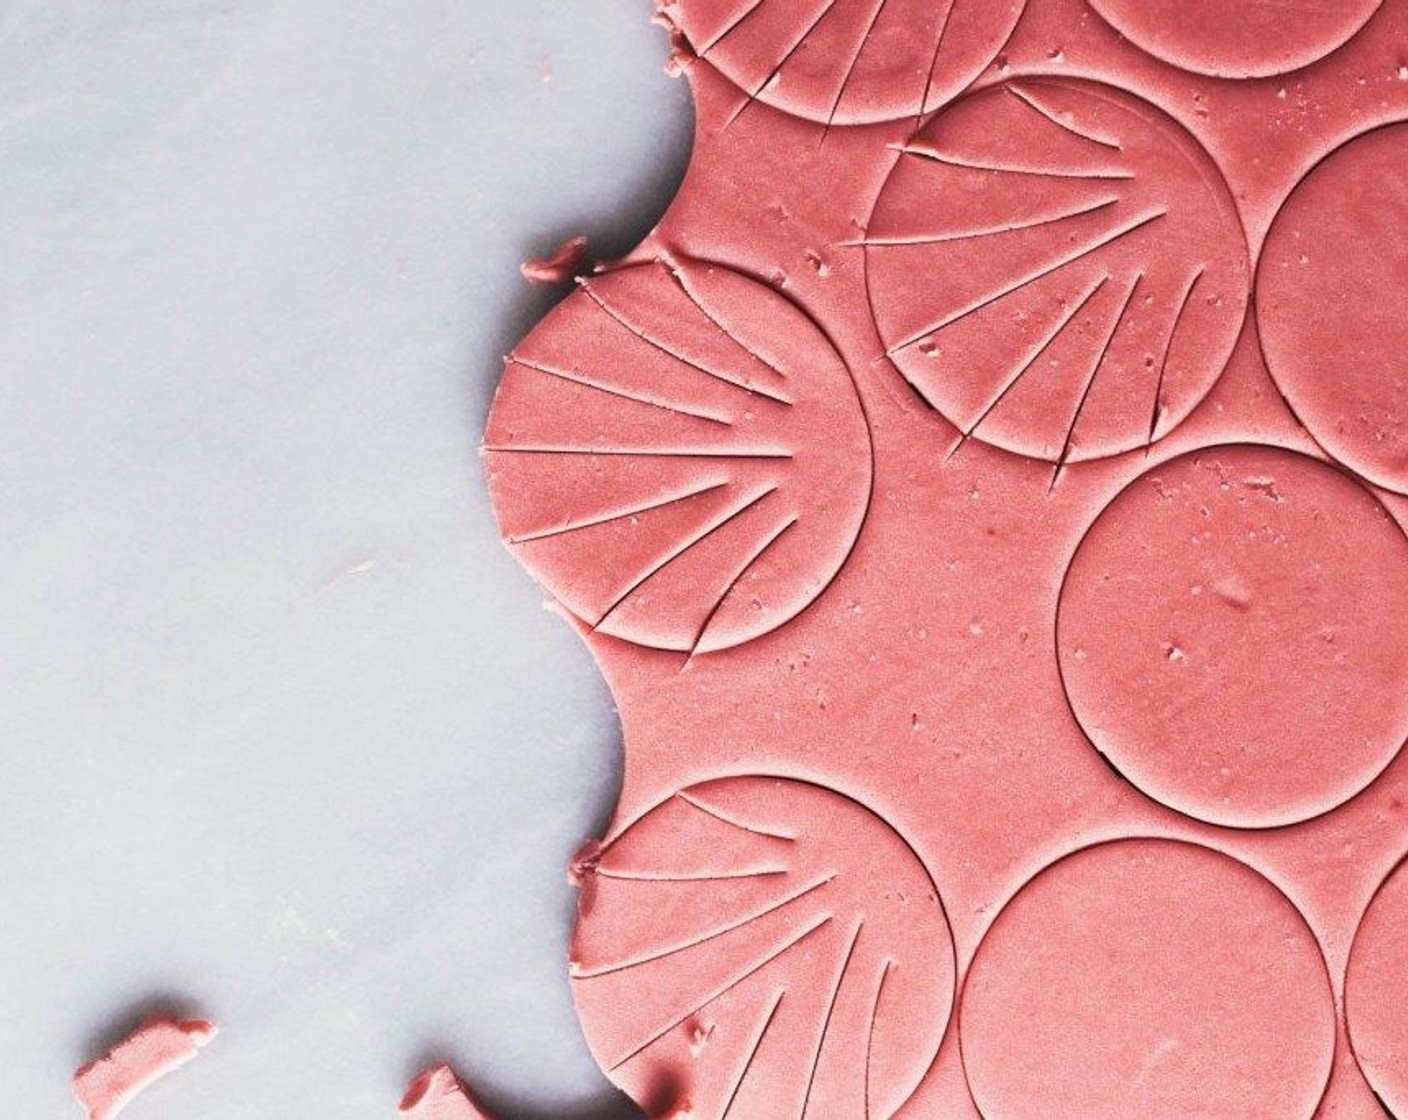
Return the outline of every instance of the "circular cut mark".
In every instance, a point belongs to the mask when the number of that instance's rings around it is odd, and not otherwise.
[[[1092,743],[1142,792],[1168,806],[1209,823],[1237,827],[1268,827],[1301,821],[1331,810],[1362,790],[1386,767],[1408,735],[1408,631],[1388,621],[1408,617],[1408,540],[1374,496],[1339,470],[1304,456],[1268,447],[1226,446],[1184,455],[1148,472],[1128,486],[1100,516],[1077,549],[1061,592],[1057,630],[1060,669],[1073,711]]]
[[[681,1086],[699,1116],[890,1116],[911,1096],[936,1055],[950,1015],[956,977],[951,934],[938,892],[915,853],[881,817],[834,791],[799,781],[749,776],[720,779],[689,787],[647,813],[581,863],[582,905],[571,958],[574,997],[594,1055],[615,1081],[646,1107],[663,1086]]]
[[[551,313],[511,356],[485,434],[490,491],[505,539],[521,561],[573,614],[600,632],[655,648],[703,653],[737,645],[783,625],[811,603],[834,577],[853,547],[869,503],[872,467],[868,428],[849,371],[831,344],[803,314],[778,294],[723,267],[654,262],[595,277]]]
[[[1090,0],[1091,6],[1122,35],[1150,55],[1179,68],[1219,78],[1242,79],[1285,73],[1309,65],[1338,49],[1367,24],[1380,7],[1383,0],[1310,0],[1289,5],[1279,0]]]
[[[1408,873],[1401,862],[1378,890],[1365,913],[1351,951],[1346,982],[1345,1007],[1350,1043],[1358,1064],[1380,1099],[1395,1116],[1408,1115],[1408,1021],[1403,1014],[1402,993],[1408,989]]]
[[[1377,485],[1408,494],[1408,283],[1408,123],[1379,128],[1346,144],[1319,164],[1293,192],[1270,231],[1258,271],[1257,316],[1268,367],[1292,408],[1330,455]]]
[[[1025,0],[684,0],[668,0],[662,7],[700,57],[710,62],[749,96],[792,114],[827,124],[856,124],[918,116],[948,101],[968,85],[995,57],[1012,32],[1024,8]]]
[[[1232,198],[1210,158],[1183,129],[1157,109],[1126,93],[1084,80],[1008,81],[965,98],[936,116],[906,145],[881,194],[864,239],[871,305],[887,353],[918,392],[966,436],[1059,465],[1108,456],[1152,443],[1184,419],[1215,383],[1229,358],[1244,319],[1250,280],[1245,240]]]
[[[1103,844],[1062,859],[1031,880],[1001,912],[980,946],[966,981],[960,1015],[962,1054],[973,1096],[983,1116],[1008,1120],[1070,1116],[1086,1120],[1201,1116],[1291,1118],[1312,1116],[1328,1081],[1334,1051],[1335,1013],[1327,972],[1313,933],[1287,898],[1260,874],[1225,855],[1185,842],[1135,839]]]

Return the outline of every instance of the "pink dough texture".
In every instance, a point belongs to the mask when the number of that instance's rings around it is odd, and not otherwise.
[[[417,1120],[494,1120],[474,1099],[450,1066],[442,1064],[420,1074],[411,1083],[400,1105],[400,1115]]]
[[[544,258],[524,261],[521,267],[522,276],[533,283],[548,284],[569,283],[576,276],[587,271],[588,255],[588,240],[582,236],[576,236],[565,241],[556,248],[553,253]]]
[[[162,1077],[188,1063],[215,1037],[216,1027],[207,1021],[158,1019],[149,1022],[102,1057],[80,1068],[74,1076],[74,1093],[89,1120],[107,1120],[118,1115],[137,1095]]]
[[[487,484],[506,544],[587,644],[613,692],[625,737],[624,781],[613,821],[572,862],[580,896],[568,976],[589,1046],[609,1077],[654,1116],[687,1099],[697,1117],[827,1118],[1188,1117],[1355,1120],[1408,1110],[1408,880],[1398,868],[1408,845],[1408,0],[658,0],[676,71],[691,84],[698,122],[688,175],[657,227],[626,257],[584,279],[510,354],[483,439]]]

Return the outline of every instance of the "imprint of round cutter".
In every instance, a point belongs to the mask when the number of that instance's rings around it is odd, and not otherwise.
[[[1383,0],[1325,0],[1288,9],[1286,5],[1255,0],[1225,0],[1219,4],[1203,0],[1090,0],[1091,5],[1112,27],[1146,53],[1179,68],[1219,78],[1236,79],[1263,77],[1300,69],[1334,52],[1361,30],[1379,9]]]
[[[1224,854],[1195,844],[1162,839],[1128,839],[1099,844],[1058,860],[1027,883],[1001,911],[978,948],[961,996],[960,1029],[964,1066],[976,1105],[988,1120],[1040,1120],[1056,1116],[1117,1120],[1220,1116],[1311,1117],[1328,1082],[1335,1046],[1335,1007],[1326,967],[1312,930],[1285,895],[1256,871]]]
[[[491,412],[484,445],[490,492],[505,541],[522,563],[578,619],[598,633],[659,649],[702,655],[740,645],[788,623],[821,595],[850,555],[870,504],[873,456],[867,421],[847,364],[819,328],[783,295],[729,268],[691,260],[658,260],[622,267],[584,281],[512,352]]]
[[[1184,420],[1220,378],[1240,333],[1250,299],[1251,275],[1245,235],[1231,194],[1209,154],[1163,111],[1128,92],[1085,79],[1042,77],[1006,81],[965,96],[933,117],[904,145],[881,192],[862,239],[871,311],[888,356],[911,386],[963,436],[1061,467],[1152,445]]]
[[[1408,1016],[1404,1015],[1403,996],[1408,990],[1408,872],[1401,861],[1377,890],[1364,915],[1350,952],[1345,989],[1345,1011],[1349,1038],[1356,1062],[1382,1102],[1397,1116],[1408,1115]]]
[[[661,1085],[686,1086],[699,1116],[892,1116],[915,1091],[938,1051],[951,1016],[956,976],[953,943],[941,897],[918,855],[883,817],[841,793],[800,780],[739,774],[683,788],[608,839],[587,861],[573,955],[573,994],[593,1052],[612,1079],[646,1107]]]
[[[1061,590],[1057,628],[1059,666],[1072,710],[1093,745],[1140,791],[1171,808],[1208,823],[1241,828],[1271,827],[1302,821],[1332,810],[1365,788],[1392,760],[1408,736],[1408,629],[1387,621],[1408,617],[1408,539],[1374,494],[1335,467],[1284,449],[1231,444],[1187,453],[1148,471],[1126,487],[1097,518],[1076,551]]]
[[[1273,378],[1300,420],[1329,454],[1376,486],[1408,494],[1408,261],[1408,123],[1380,127],[1346,143],[1318,164],[1290,195],[1270,230],[1258,268],[1256,306],[1263,351]]]
[[[737,85],[751,102],[760,101],[797,116],[830,126],[916,118],[955,97],[991,63],[1011,34],[1026,6],[1024,0],[753,0],[668,0],[661,6],[699,55]]]

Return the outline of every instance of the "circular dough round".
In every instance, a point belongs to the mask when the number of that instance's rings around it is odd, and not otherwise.
[[[1203,1116],[1311,1117],[1324,1093],[1334,1053],[1335,1008],[1325,965],[1313,933],[1288,899],[1259,873],[1223,854],[1196,845],[1166,840],[1130,839],[1094,846],[1062,859],[1036,876],[1004,907],[981,944],[964,985],[960,1014],[963,1061],[975,1101],[984,1117],[1019,1120],[1066,1116],[1090,1120]]]
[[[1030,457],[1061,464],[1105,457],[1153,443],[1187,417],[1221,375],[1240,333],[1250,295],[1250,270],[1244,234],[1230,193],[1209,156],[1186,131],[1160,110],[1133,95],[1091,81],[1045,78],[1008,81],[969,95],[937,115],[906,145],[875,206],[864,239],[869,297],[877,327],[892,361],[918,393],[966,436]]]
[[[1292,5],[1259,0],[1090,0],[1092,7],[1120,33],[1150,55],[1183,69],[1215,77],[1235,79],[1261,77],[1292,71],[1311,64],[1338,49],[1366,25],[1382,4],[1382,0],[1310,0]]]
[[[491,412],[484,446],[491,496],[508,546],[565,607],[595,631],[654,648],[701,654],[735,646],[781,627],[820,596],[850,554],[869,505],[873,462],[868,427],[847,365],[819,329],[782,295],[729,269],[700,263],[656,261],[613,271],[587,281],[513,351]]]
[[[1057,635],[1060,668],[1072,709],[1092,743],[1135,786],[1157,801],[1211,824],[1265,828],[1304,820],[1333,809],[1360,791],[1386,767],[1408,737],[1408,630],[1386,620],[1408,618],[1408,540],[1382,504],[1365,488],[1331,465],[1282,449],[1235,444],[1187,454],[1146,472],[1115,498],[1087,533],[1068,569],[1060,599]]]
[[[920,116],[952,99],[990,64],[1012,32],[1025,7],[1025,0],[808,0],[668,0],[663,10],[702,58],[716,67],[748,96],[798,116],[827,124],[858,124]]]
[[[1330,455],[1378,486],[1408,494],[1408,294],[1408,123],[1379,128],[1347,143],[1321,162],[1291,194],[1269,233],[1258,270],[1256,302],[1262,345],[1271,373],[1296,414]]]

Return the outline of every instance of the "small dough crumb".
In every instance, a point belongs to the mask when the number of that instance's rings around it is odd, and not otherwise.
[[[89,1120],[108,1120],[116,1115],[140,1093],[162,1077],[191,1061],[216,1035],[216,1027],[210,1022],[199,1020],[152,1019],[102,1057],[81,1067],[74,1076],[74,1094]]]
[[[474,1099],[450,1066],[441,1064],[418,1075],[411,1083],[400,1105],[401,1115],[420,1120],[494,1120]]]
[[[525,260],[521,266],[521,272],[529,282],[547,284],[563,284],[571,282],[574,278],[588,270],[588,242],[585,236],[575,236],[563,242],[547,258]]]

